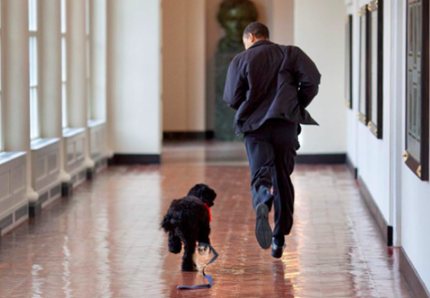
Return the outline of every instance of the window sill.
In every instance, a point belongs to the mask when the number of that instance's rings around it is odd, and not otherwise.
[[[6,164],[7,163],[11,161],[26,155],[26,153],[24,152],[3,152],[1,153],[0,154],[0,165]]]
[[[44,139],[40,138],[41,139],[38,139],[31,141],[31,150],[34,151],[40,150],[47,147],[51,145],[59,142],[59,139],[57,138]]]
[[[64,128],[63,131],[63,136],[64,138],[68,138],[79,134],[85,132],[85,128]]]
[[[92,119],[88,120],[88,127],[92,128],[103,125],[106,123],[105,120],[95,120]]]

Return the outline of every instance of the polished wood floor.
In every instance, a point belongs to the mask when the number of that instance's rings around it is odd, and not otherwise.
[[[287,240],[288,247],[281,260],[272,259],[269,250],[260,249],[254,237],[255,218],[251,205],[249,191],[249,171],[243,160],[243,147],[239,145],[209,145],[193,144],[189,146],[166,145],[164,163],[160,166],[111,167],[99,174],[93,182],[87,182],[77,189],[73,197],[60,199],[44,210],[42,216],[22,225],[1,239],[0,250],[0,298],[44,297],[49,298],[75,297],[79,298],[108,297],[322,297],[410,297],[409,290],[398,270],[398,250],[386,248],[380,237],[376,226],[362,202],[353,179],[344,166],[298,166],[293,176],[296,192],[296,215],[293,233]],[[180,256],[167,253],[167,238],[158,227],[161,218],[172,199],[182,197],[194,183],[206,183],[216,189],[218,196],[213,210],[212,241],[220,256],[216,262],[207,268],[207,273],[213,275],[215,284],[212,289],[178,292],[176,285],[203,283],[201,273],[180,273]],[[204,257],[199,260],[202,265],[209,257]],[[237,161],[231,159],[232,154],[236,156]]]

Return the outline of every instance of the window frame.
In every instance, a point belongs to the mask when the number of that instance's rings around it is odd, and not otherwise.
[[[360,33],[359,42],[359,86],[358,109],[358,113],[357,117],[360,122],[367,126],[369,117],[369,107],[368,103],[369,97],[369,70],[370,66],[368,56],[369,58],[369,44],[368,40],[369,36],[369,16],[368,5],[364,5],[358,12],[359,18],[359,35]],[[364,111],[362,108],[362,104],[364,100]],[[364,33],[362,31],[364,28]],[[365,43],[363,47],[363,42]]]
[[[408,96],[409,92],[409,87],[408,82],[409,76],[409,45],[410,15],[409,17],[411,0],[407,0],[406,5],[406,65],[405,82],[406,86],[405,103],[405,152],[403,156],[407,167],[409,167],[414,174],[423,181],[429,181],[429,78],[429,1],[421,0],[421,17],[422,19],[420,31],[421,30],[421,83],[420,89],[421,93],[421,112],[419,122],[421,124],[420,145],[420,156],[419,160],[410,153],[408,144],[409,122],[409,107],[410,100]]]
[[[345,28],[346,35],[345,60],[345,103],[346,107],[352,110],[353,108],[353,15],[349,14],[346,19]]]
[[[68,22],[67,24],[68,18],[67,14],[68,10],[68,0],[60,0],[61,10],[61,71],[61,102],[62,110],[61,108],[62,118],[61,116],[62,122],[62,128],[69,128],[68,105]]]
[[[86,69],[87,99],[87,108],[88,106],[87,116],[88,120],[94,120],[93,113],[94,105],[92,95],[92,86],[91,79],[92,71],[91,67],[92,59],[92,55],[91,51],[92,49],[91,45],[92,29],[91,19],[92,5],[92,0],[85,0],[85,32],[86,64]]]
[[[2,93],[3,87],[3,63],[2,55],[3,57],[2,51],[3,53],[2,32],[2,0],[0,0],[0,152],[4,152],[4,136],[3,131],[4,125],[3,120],[4,122],[3,107],[3,91]]]
[[[30,108],[30,140],[32,141],[38,139],[42,137],[41,126],[40,93],[40,52],[39,47],[40,37],[39,39],[40,33],[39,31],[40,27],[40,19],[39,15],[40,9],[40,1],[38,0],[28,0],[28,13],[27,17],[29,18],[28,34],[28,38],[29,44],[28,43],[29,65],[29,80],[28,84],[29,88],[29,99],[28,97]],[[31,56],[30,50],[32,37],[36,41],[35,56],[36,71],[33,73],[36,77],[36,84],[32,87],[32,81],[31,60],[30,56]],[[32,115],[31,106],[31,93],[32,89],[36,89],[36,109],[35,116],[37,117],[36,121],[37,125],[35,134],[32,133],[34,128],[32,127],[33,123],[31,119]],[[30,17],[30,2],[35,1],[35,10],[36,8],[35,17],[36,18],[35,25],[35,30],[31,30]]]
[[[368,92],[369,96],[368,103],[368,126],[372,134],[373,134],[379,139],[383,139],[383,62],[383,37],[384,33],[383,28],[383,0],[374,0],[368,5],[369,15],[369,31],[368,42],[369,52],[370,68],[368,73],[369,75],[368,86],[369,90]],[[372,70],[374,66],[376,68],[376,98],[373,98],[373,88],[375,88],[373,85],[374,80]],[[376,53],[376,63],[373,54],[373,41],[372,37],[375,32],[377,38]],[[377,19],[377,28],[373,28],[372,14],[376,13]],[[376,119],[373,119],[373,104],[376,100]]]

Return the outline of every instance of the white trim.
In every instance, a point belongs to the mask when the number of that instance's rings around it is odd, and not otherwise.
[[[52,144],[58,143],[61,140],[58,138],[44,139],[40,138],[32,141],[31,142],[31,150],[34,151],[39,150],[43,148],[47,147]]]
[[[63,129],[63,137],[65,138],[69,138],[81,133],[85,132],[85,128],[70,128],[68,127]]]
[[[89,119],[88,122],[88,127],[92,128],[106,124],[106,121],[105,120],[101,120]]]

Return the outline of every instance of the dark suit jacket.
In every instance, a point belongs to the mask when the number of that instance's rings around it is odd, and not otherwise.
[[[292,46],[281,46],[268,41],[257,41],[252,47],[236,56],[231,63],[228,72],[223,100],[231,107],[236,110],[235,123],[236,134],[239,134],[255,130],[261,126],[267,119],[280,118],[295,123],[319,125],[305,109],[317,94],[321,76],[317,68],[313,62],[300,48]]]

